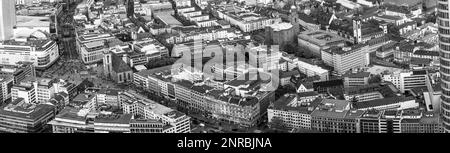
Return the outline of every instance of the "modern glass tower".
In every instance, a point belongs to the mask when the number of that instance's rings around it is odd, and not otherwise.
[[[442,94],[441,97],[442,101],[441,105],[441,109],[443,116],[443,125],[446,132],[450,132],[450,22],[449,12],[450,0],[438,0],[438,11],[437,15],[438,17],[437,21],[439,26],[439,41],[440,55],[441,57],[440,62],[440,66]]]
[[[1,0],[0,3],[0,41],[11,39],[13,36],[13,29],[16,23],[15,6],[15,0]]]

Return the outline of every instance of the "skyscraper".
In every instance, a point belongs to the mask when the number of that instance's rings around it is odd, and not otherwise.
[[[441,98],[442,99],[441,108],[443,116],[443,126],[446,132],[450,132],[450,26],[449,21],[450,23],[449,11],[450,1],[446,0],[438,0],[438,20],[437,20],[439,27],[439,43],[441,59],[440,66],[440,72],[442,77],[441,80],[441,86],[443,91]]]
[[[15,1],[13,0],[1,0],[0,3],[0,41],[11,39],[13,36],[13,28],[15,25],[16,20],[15,11]]]

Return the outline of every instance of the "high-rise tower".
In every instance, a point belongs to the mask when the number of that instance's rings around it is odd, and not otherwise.
[[[442,99],[441,105],[441,109],[443,116],[443,125],[446,132],[450,132],[450,26],[449,22],[450,22],[449,12],[450,0],[438,0],[438,17],[437,22],[439,26],[439,43],[441,60],[440,62],[441,84],[442,90],[441,101]]]
[[[15,0],[1,0],[0,3],[0,41],[11,39],[13,36],[13,27],[14,27],[16,23],[15,6]]]
[[[133,17],[135,12],[134,11],[134,0],[127,0],[126,3],[127,15],[129,18]]]

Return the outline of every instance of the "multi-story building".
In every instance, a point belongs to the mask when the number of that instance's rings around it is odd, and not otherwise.
[[[218,6],[214,9],[217,13],[218,14],[218,18],[222,19],[228,22],[232,25],[234,25],[244,32],[249,32],[261,29],[263,29],[268,25],[274,24],[276,21],[280,21],[282,19],[278,18],[271,18],[263,16],[260,16],[262,15],[247,11],[244,11],[245,9],[239,7],[234,5],[226,5],[224,6]]]
[[[56,42],[52,40],[48,39],[42,39],[40,40],[29,40],[24,42],[22,41],[11,40],[7,40],[0,42],[0,63],[7,65],[16,65],[22,62],[29,62],[33,63],[34,67],[40,69],[44,69],[48,67],[54,63],[60,56],[58,46]]]
[[[383,111],[383,113],[380,118],[379,123],[380,124],[379,128],[380,132],[378,133],[401,133],[401,119],[402,119],[401,115],[401,111],[393,110],[385,110],[387,111]]]
[[[361,133],[380,133],[380,118],[383,112],[382,111],[374,110],[368,110],[363,114],[359,120]]]
[[[297,36],[296,36],[299,31],[298,23],[293,25],[289,23],[276,23],[271,25],[266,26],[265,31],[266,44],[269,45],[279,45],[280,49],[284,49],[287,44],[295,44],[297,40]]]
[[[33,84],[29,83],[23,83],[21,82],[20,84],[16,84],[12,87],[11,92],[11,100],[14,101],[17,99],[21,98],[23,99],[25,103],[36,104],[36,90]]]
[[[57,93],[63,92],[68,95],[71,100],[75,94],[75,88],[76,88],[74,84],[56,79],[45,78],[35,77],[28,77],[17,83],[13,86],[13,89],[14,93],[18,92],[20,93],[17,95],[13,95],[13,99],[18,97],[26,99],[24,100],[28,102],[29,102],[26,97],[33,96],[34,94],[35,98],[35,102],[38,103],[43,103],[47,102],[56,95],[53,95]],[[25,90],[29,84],[33,87],[29,88],[29,89],[35,91],[29,91]],[[24,94],[26,93],[31,93],[29,94]],[[22,93],[23,90],[23,94],[19,94]]]
[[[356,110],[351,110],[349,102],[344,100],[322,99],[322,100],[316,109],[312,112],[311,117],[312,115],[311,122],[311,129],[316,130],[321,132],[334,133],[360,133],[360,125],[358,118],[360,118],[364,111]]]
[[[95,110],[98,105],[97,100],[95,95],[91,93],[82,93],[78,95],[73,99],[73,100],[69,102],[68,106],[78,109],[88,112],[92,110]]]
[[[65,109],[59,114],[48,124],[52,126],[53,133],[169,133],[175,131],[167,125],[158,120],[152,119],[136,119],[130,114],[119,114],[105,113],[91,112],[87,114],[82,114],[78,113],[79,110],[69,108]]]
[[[333,46],[337,46],[344,47],[345,43],[346,40],[340,36],[336,34],[330,32],[319,30],[315,31],[307,31],[301,32],[298,36],[298,45],[309,49],[314,56],[321,57],[321,52],[324,50],[329,48]]]
[[[106,49],[104,43],[106,42],[102,41],[93,41],[95,42],[91,42],[83,44],[80,50],[80,54],[82,57],[83,62],[88,64],[93,63],[99,62],[101,61],[103,57],[103,53]]]
[[[137,115],[141,116],[146,119],[153,119],[160,120],[166,125],[170,125],[171,128],[169,130],[175,133],[189,133],[191,129],[190,128],[190,117],[182,113],[172,109],[150,100],[141,95],[138,94],[133,91],[128,91],[124,92],[119,92],[119,108],[123,109],[123,113]]]
[[[114,36],[99,29],[84,29],[76,32],[76,45],[77,51],[81,57],[84,63],[89,64],[90,64],[101,61],[103,57],[103,51],[105,48],[106,40],[114,39],[115,37]]]
[[[118,94],[121,90],[118,89],[102,88],[93,94],[96,94],[96,99],[98,104],[106,104],[110,106],[118,106],[119,104],[118,98]]]
[[[339,74],[344,74],[348,71],[353,69],[365,67],[365,66],[369,65],[370,59],[369,61],[369,56],[368,49],[369,51],[369,46],[361,45],[354,45],[356,46],[348,47],[333,47],[323,50],[321,56],[324,63],[328,65],[333,67],[335,72]]]
[[[442,124],[439,120],[439,116],[432,112],[424,112],[420,109],[408,109],[404,110],[370,110],[366,111],[360,119],[361,131],[363,133],[442,133],[444,132]]]
[[[322,68],[316,65],[311,64],[300,60],[298,60],[297,64],[299,69],[301,73],[305,74],[309,77],[319,76],[321,81],[325,81],[329,80],[329,78],[330,74],[328,70]]]
[[[175,5],[175,6],[180,7],[190,7],[192,5],[191,0],[176,0],[174,1]]]
[[[136,56],[140,56],[142,58],[134,57],[132,53],[132,55],[130,55],[131,60],[130,63],[131,68],[135,65],[140,65],[148,63],[150,60],[157,59],[164,57],[168,57],[169,55],[169,50],[160,43],[154,39],[144,39],[146,40],[142,40],[133,42],[132,48],[135,52]]]
[[[343,75],[344,81],[344,87],[346,88],[360,86],[368,85],[369,83],[370,73],[368,72],[358,72],[354,73],[350,72]]]
[[[97,133],[130,133],[130,121],[133,116],[130,114],[125,114],[121,115],[117,114],[100,114],[95,117],[94,122],[94,132]]]
[[[15,83],[19,83],[20,82],[27,77],[36,77],[35,68],[33,64],[34,63],[25,62],[21,62],[16,65],[0,65],[0,75],[12,75]]]
[[[250,61],[254,61],[257,63],[249,63],[252,64],[258,64],[256,65],[251,65],[260,69],[269,70],[277,69],[278,67],[278,63],[281,58],[282,54],[279,50],[279,48],[275,46],[271,46],[270,48],[267,46],[257,46],[259,47],[254,47],[249,49],[249,55]]]
[[[362,110],[368,110],[372,109],[381,110],[401,110],[413,108],[418,108],[420,104],[416,101],[414,97],[410,97],[394,96],[396,97],[391,97],[379,99],[369,100],[370,101],[357,102],[353,104],[353,108],[355,109]]]
[[[12,76],[10,75],[0,75],[0,106],[7,100],[11,98],[11,92],[13,85],[13,81],[14,81]]]
[[[15,2],[12,0],[5,0],[0,2],[0,6],[2,9],[0,12],[0,41],[7,40],[11,39],[13,36],[13,29],[16,24],[16,11]]]
[[[369,101],[377,99],[381,99],[391,97],[398,96],[395,94],[399,94],[398,91],[393,84],[389,83],[373,83],[375,84],[370,84],[368,85],[345,88],[344,96],[346,100],[352,100],[354,97],[359,102]]]
[[[445,0],[438,0],[438,11],[437,15],[438,17],[437,21],[439,24],[439,38],[440,36],[439,44],[441,61],[440,64],[440,69],[442,84],[441,82],[442,90],[442,97],[441,95],[442,103],[441,105],[443,117],[443,125],[446,132],[450,132],[450,24],[447,24],[450,19],[449,13],[450,9],[449,8],[450,2]]]
[[[248,127],[254,126],[263,121],[265,117],[269,103],[272,100],[274,93],[273,91],[259,91],[258,86],[262,85],[261,80],[253,78],[255,80],[239,78],[224,82],[220,85],[206,85],[206,83],[194,83],[190,82],[185,79],[170,74],[170,69],[167,67],[163,69],[142,71],[138,73],[140,79],[135,79],[135,83],[146,89],[163,96],[175,100],[183,107],[190,110],[198,112],[202,112],[206,114],[210,114],[210,116],[219,120],[226,120],[233,123]]]
[[[420,87],[426,87],[427,82],[428,74],[427,70],[414,70],[410,71],[409,70],[405,71],[397,71],[390,74],[386,74],[382,76],[382,80],[392,82],[402,93],[413,88]]]
[[[298,95],[292,95],[286,94],[271,105],[268,110],[268,121],[269,123],[275,120],[274,118],[277,118],[281,120],[284,126],[290,128],[311,129],[311,114],[317,106],[321,101],[320,99],[315,100],[311,101],[305,101],[303,102],[298,100]]]
[[[55,107],[50,105],[44,104],[31,104],[27,102],[22,98],[15,99],[9,104],[0,108],[0,131],[4,132],[15,133],[34,133],[45,132],[49,129],[47,123],[53,119],[55,115]]]

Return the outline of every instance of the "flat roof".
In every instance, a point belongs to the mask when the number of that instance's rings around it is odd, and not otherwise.
[[[319,46],[332,45],[338,44],[339,43],[343,43],[345,42],[345,38],[333,33],[321,30],[317,30],[315,31],[306,31],[302,32],[298,35],[299,39],[302,39]]]
[[[401,97],[395,96],[397,97],[390,97],[381,99],[377,99],[368,101],[360,102],[355,103],[354,107],[357,109],[363,109],[368,108],[381,106],[393,104],[399,103],[412,100],[416,100],[415,99],[414,97]]]
[[[283,22],[281,23],[277,23],[269,25],[269,28],[270,26],[273,30],[274,31],[279,31],[289,29],[293,27],[294,26],[290,23]]]
[[[272,109],[276,110],[287,111],[293,111],[306,114],[311,114],[314,110],[320,103],[322,100],[319,98],[316,99],[308,104],[309,103],[301,103],[299,102],[295,99],[297,95],[293,94],[292,95],[286,94],[273,103],[274,104],[272,108]]]
[[[42,16],[16,16],[17,25],[15,26],[20,27],[50,27],[50,17]]]
[[[183,24],[170,14],[162,13],[158,14],[156,14],[157,19],[158,18],[167,25],[183,25]]]
[[[39,104],[37,105],[33,104],[25,103],[23,98],[19,98],[7,105],[0,107],[0,116],[9,116],[16,117],[29,120],[36,120],[51,112],[55,110],[54,106],[46,104]]]
[[[131,120],[132,116],[131,114],[110,114],[106,115],[104,114],[100,114],[95,117],[94,124],[97,123],[107,123],[124,124],[129,124]]]

